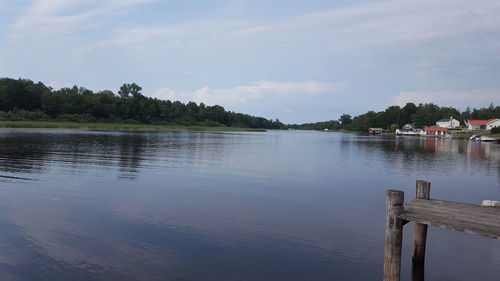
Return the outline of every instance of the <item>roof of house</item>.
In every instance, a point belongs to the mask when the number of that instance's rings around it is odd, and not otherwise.
[[[369,130],[379,131],[383,131],[385,129],[381,128],[369,128]]]
[[[432,126],[430,127],[425,127],[425,129],[423,130],[428,131],[448,131],[448,128],[444,127],[438,127]]]
[[[469,120],[468,123],[472,125],[485,125],[490,123],[496,120],[498,120],[498,118],[491,118],[493,119],[483,120]]]
[[[443,119],[436,121],[439,122],[450,122],[450,119],[448,118],[444,119]]]

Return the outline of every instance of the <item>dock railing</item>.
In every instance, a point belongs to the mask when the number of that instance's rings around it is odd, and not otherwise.
[[[415,227],[413,245],[412,268],[412,281],[424,281],[424,276],[427,229],[429,225],[483,236],[495,239],[500,239],[500,208],[485,207],[476,205],[430,199],[430,182],[418,180],[416,184],[416,198],[409,203],[404,203],[404,192],[397,190],[387,190],[387,206],[384,263],[384,281],[400,281],[401,273],[401,261],[403,230],[404,225],[409,222],[415,222]]]

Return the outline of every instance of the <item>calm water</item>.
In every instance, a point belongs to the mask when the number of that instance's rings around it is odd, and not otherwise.
[[[381,280],[382,272],[385,213],[385,190],[391,188],[404,189],[408,200],[413,196],[415,181],[420,178],[432,181],[432,197],[479,204],[483,199],[500,199],[500,145],[436,139],[367,137],[336,133],[302,132],[230,133],[148,133],[0,131],[0,280],[211,280],[224,281],[265,280],[310,281],[333,280]],[[500,243],[495,240],[431,227],[428,235],[427,280],[500,280]],[[405,230],[403,275],[409,280],[412,227]]]

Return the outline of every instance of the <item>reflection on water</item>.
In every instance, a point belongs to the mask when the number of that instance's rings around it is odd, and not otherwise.
[[[403,188],[411,198],[415,179],[427,179],[433,182],[432,197],[475,203],[485,199],[500,199],[500,145],[446,139],[369,137],[334,133],[299,132],[237,133],[137,133],[58,131],[0,131],[0,280],[380,280],[382,268],[385,192],[387,188]],[[500,247],[496,241],[432,228],[429,233],[428,280],[499,280],[496,268],[500,261]],[[407,230],[405,244],[406,266],[409,263],[411,225]],[[409,268],[402,268],[407,277]]]
[[[395,141],[391,138],[367,138],[359,140],[354,140],[366,153],[371,154],[369,160],[374,157],[384,159],[385,164],[393,166],[393,169],[398,169],[398,173],[410,172],[417,170],[424,170],[427,172],[432,173],[438,170],[444,173],[453,173],[458,169],[471,169],[475,170],[479,167],[478,172],[488,174],[492,172],[498,174],[500,158],[500,150],[498,144],[474,142],[458,140],[434,138],[406,137],[400,137]],[[459,161],[461,165],[457,165]]]

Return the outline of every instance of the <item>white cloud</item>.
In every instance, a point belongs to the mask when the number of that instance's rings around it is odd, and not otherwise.
[[[402,44],[420,42],[479,32],[500,32],[500,2],[493,0],[482,0],[472,2],[468,0],[439,1],[425,0],[416,1],[398,0],[389,0],[352,6],[348,8],[333,9],[296,16],[267,19],[248,18],[236,20],[204,20],[166,25],[138,26],[114,31],[114,36],[98,46],[113,45],[129,46],[122,43],[142,44],[140,43],[162,42],[167,47],[174,47],[178,46],[184,48],[204,41],[203,46],[237,44],[242,42],[257,44],[268,41],[273,42],[279,41],[291,44],[311,44],[321,38],[327,49],[332,49],[371,46],[381,46],[394,47],[394,44]],[[498,38],[485,36],[485,40],[499,42]]]
[[[84,29],[95,24],[93,21],[97,17],[116,13],[129,6],[156,1],[158,0],[76,0],[69,1],[67,0],[35,0],[15,22],[11,27],[10,37],[16,39],[23,38],[39,37],[43,38],[50,37],[55,37],[62,34]],[[78,10],[78,13],[72,11]]]
[[[244,12],[248,5],[248,0],[229,0],[223,9],[223,14],[228,15],[238,14],[239,13]]]
[[[57,81],[53,80],[55,81],[51,81],[48,83],[46,85],[54,89],[54,90],[58,90],[62,88],[70,88],[74,86],[72,85],[76,85],[75,84],[60,82],[61,81]]]
[[[451,88],[453,84],[464,88],[472,84],[496,87],[487,76],[497,70],[500,60],[500,0],[445,0],[441,1],[425,0],[385,0],[342,8],[337,8],[283,17],[200,18],[190,21],[180,21],[167,24],[160,22],[139,25],[127,23],[106,30],[108,36],[80,44],[71,49],[65,58],[69,62],[79,63],[94,55],[106,52],[126,54],[137,60],[161,61],[165,64],[178,63],[188,64],[197,61],[207,64],[221,65],[225,62],[242,62],[251,65],[256,61],[262,61],[262,66],[269,65],[276,67],[276,62],[293,62],[311,64],[321,61],[331,62],[328,67],[335,71],[342,67],[352,76],[352,81],[362,78],[366,79],[371,73],[359,73],[360,65],[367,65],[367,70],[380,69],[379,73],[398,74],[416,84],[432,87]],[[348,72],[355,70],[356,74]],[[256,80],[262,77],[252,77]]]
[[[193,101],[197,103],[203,102],[208,105],[231,105],[242,104],[248,101],[278,97],[286,97],[290,98],[294,97],[313,96],[336,91],[340,85],[330,83],[314,81],[296,82],[285,82],[263,81],[258,81],[249,86],[240,86],[229,89],[212,89],[205,87],[198,89],[193,92],[179,92],[169,88],[163,88],[156,90],[152,96],[160,99],[177,100],[184,102]]]
[[[496,89],[480,89],[476,90],[458,92],[440,91],[416,91],[402,92],[398,95],[392,98],[390,104],[402,106],[409,102],[417,103],[433,103],[442,106],[451,106],[464,109],[468,106],[473,107],[482,107],[487,106],[492,103],[496,105],[500,105],[500,90]]]

